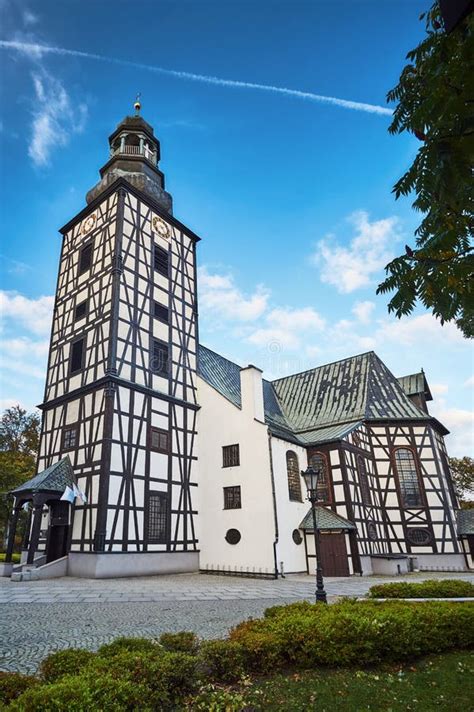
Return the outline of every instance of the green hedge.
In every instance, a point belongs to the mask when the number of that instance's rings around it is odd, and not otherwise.
[[[429,580],[421,582],[400,582],[388,583],[372,586],[369,591],[369,597],[374,598],[443,598],[466,597],[474,597],[474,585],[468,581],[456,579],[446,579],[444,580]]]
[[[237,682],[244,674],[259,672],[267,673],[282,669],[302,670],[323,667],[361,667],[382,662],[399,663],[431,653],[474,647],[474,603],[426,602],[408,604],[401,601],[346,601],[332,605],[301,603],[269,608],[263,618],[242,623],[232,630],[228,639],[199,642],[190,633],[166,634],[159,642],[142,639],[123,638],[101,647],[97,653],[75,650],[61,651],[46,658],[41,667],[42,680],[34,682],[17,675],[0,679],[0,690],[12,690],[3,695],[5,702],[10,701],[9,709],[25,712],[69,712],[109,710],[169,710],[181,708],[193,709],[193,697],[204,688],[212,690],[212,684]],[[171,652],[169,648],[186,648],[188,652]]]

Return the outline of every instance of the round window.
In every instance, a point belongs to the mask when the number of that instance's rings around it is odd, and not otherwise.
[[[300,545],[302,542],[302,537],[300,532],[298,529],[294,529],[292,533],[292,538],[295,544]]]
[[[421,546],[430,544],[431,540],[431,534],[429,530],[424,528],[409,528],[407,531],[407,536],[408,540],[412,545],[416,545]]]
[[[368,538],[373,541],[377,540],[377,529],[375,523],[371,521],[367,524],[367,528]]]
[[[236,529],[229,529],[226,534],[225,538],[228,543],[233,545],[238,544],[241,539],[241,535],[239,531]]]

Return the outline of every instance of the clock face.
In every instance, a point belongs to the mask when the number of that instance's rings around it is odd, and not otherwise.
[[[83,225],[82,232],[84,234],[85,234],[91,230],[95,225],[96,221],[96,216],[97,215],[93,214],[86,218]]]
[[[158,233],[162,237],[168,239],[170,235],[170,230],[168,225],[159,217],[153,217],[153,230]]]

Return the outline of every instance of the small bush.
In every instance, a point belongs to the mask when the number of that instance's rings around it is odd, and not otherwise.
[[[161,650],[157,642],[149,639],[142,638],[120,637],[115,640],[111,643],[102,645],[97,652],[100,657],[112,657],[127,652],[150,652],[159,654]]]
[[[244,664],[245,660],[244,655],[244,648],[239,642],[224,640],[203,641],[200,651],[200,667],[202,672],[208,679],[225,683],[231,683],[236,681],[241,678],[245,670]]]
[[[40,675],[45,682],[53,682],[66,675],[76,674],[90,662],[96,655],[92,652],[82,649],[76,649],[72,648],[55,652],[51,654],[43,660],[40,666]]]
[[[149,691],[147,700],[160,708],[171,702],[178,700],[194,691],[197,682],[195,657],[182,653],[165,652],[159,646],[155,645],[156,650],[139,652],[122,651],[110,656],[97,656],[83,672],[84,676],[93,679],[107,674],[117,679],[126,679],[136,684],[146,686]]]
[[[192,632],[183,631],[176,633],[163,633],[159,639],[159,643],[163,646],[165,650],[172,652],[181,652],[190,654],[194,654],[197,652],[199,645],[198,637]]]
[[[153,708],[148,703],[149,691],[146,686],[138,685],[128,680],[114,678],[107,675],[102,675],[95,678],[78,676],[63,677],[55,683],[35,686],[25,692],[10,704],[9,709],[18,712],[100,712],[105,709],[109,712],[122,712],[126,710],[136,710],[142,712],[150,712]]]
[[[37,685],[39,681],[36,677],[12,672],[0,672],[0,703],[7,705],[32,686]]]
[[[400,582],[388,583],[372,586],[369,591],[369,597],[374,598],[441,598],[464,597],[474,597],[474,585],[468,581],[456,579],[447,579],[445,580],[429,580],[421,582]]]

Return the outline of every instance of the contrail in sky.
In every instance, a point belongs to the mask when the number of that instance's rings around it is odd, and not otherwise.
[[[118,58],[59,47],[16,41],[0,40],[0,49],[12,49],[34,57],[40,57],[44,54],[51,54],[78,57],[126,66],[171,76],[182,79],[214,85],[245,89],[251,89],[280,94],[321,103],[331,104],[348,109],[381,115],[393,115],[391,109],[377,105],[343,99],[282,87],[228,79],[182,71],[174,70]]]

